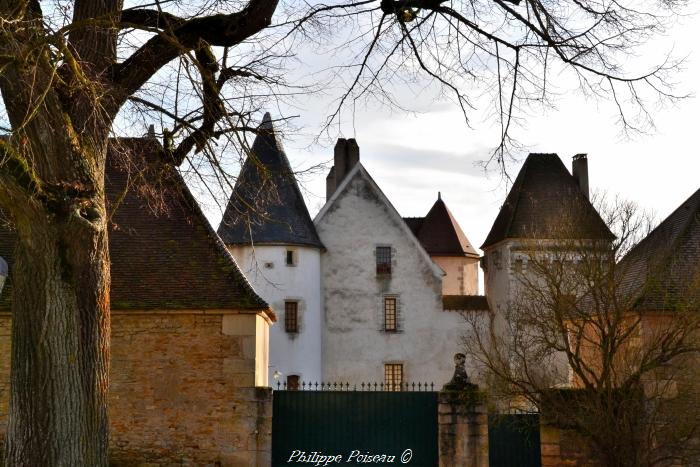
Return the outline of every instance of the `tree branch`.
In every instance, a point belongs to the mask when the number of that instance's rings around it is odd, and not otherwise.
[[[116,113],[128,96],[134,93],[162,67],[177,57],[198,47],[201,40],[212,46],[221,46],[228,47],[236,45],[270,25],[272,16],[277,6],[278,0],[252,0],[245,8],[235,13],[193,18],[177,24],[173,28],[163,32],[152,38],[125,61],[117,66],[114,74],[115,88],[115,108],[111,110]],[[133,10],[126,16],[134,19],[140,14],[143,21],[154,21],[152,14],[146,13],[137,13]],[[155,25],[166,23],[169,18],[161,17],[155,20]]]

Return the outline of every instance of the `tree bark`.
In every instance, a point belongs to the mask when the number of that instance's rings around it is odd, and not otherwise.
[[[86,219],[87,212],[52,213],[38,208],[29,212],[18,229],[19,240],[12,272],[13,295],[12,358],[10,412],[6,443],[5,466],[108,466],[107,443],[107,400],[109,353],[109,257],[105,217]],[[100,197],[93,203],[100,203],[98,211],[104,212],[104,198]]]

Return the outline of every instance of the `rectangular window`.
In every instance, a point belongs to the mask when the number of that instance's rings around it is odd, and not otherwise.
[[[376,249],[376,270],[377,274],[391,274],[392,258],[391,251],[391,247],[383,246],[377,246]]]
[[[285,314],[284,318],[285,322],[285,331],[289,333],[294,333],[298,332],[298,302],[294,301],[285,301]]]
[[[396,297],[384,297],[384,330],[388,332],[393,332],[397,331],[397,301]]]
[[[300,384],[300,379],[299,375],[289,375],[287,376],[287,380],[286,389],[289,390],[299,390]]]
[[[285,259],[285,264],[288,266],[296,266],[297,262],[296,261],[296,254],[294,250],[286,250]]]
[[[385,374],[385,387],[387,391],[402,391],[403,375],[403,364],[397,363],[384,364]]]

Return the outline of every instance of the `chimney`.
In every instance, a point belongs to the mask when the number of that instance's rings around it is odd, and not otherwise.
[[[572,174],[584,196],[589,200],[589,190],[588,167],[587,154],[578,154],[573,157],[572,166]]]
[[[342,182],[346,176],[359,161],[359,146],[354,138],[349,139],[339,138],[334,149],[334,165],[331,169],[326,179],[326,200],[329,200],[337,188]]]
[[[346,149],[347,153],[346,160],[346,174],[351,171],[354,167],[359,161],[359,147],[355,139],[352,138],[347,140],[347,145]]]
[[[335,191],[336,186],[335,179],[335,166],[332,166],[326,178],[326,201],[328,201],[331,197]]]

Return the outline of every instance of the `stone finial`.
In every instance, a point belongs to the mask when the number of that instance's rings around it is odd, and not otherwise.
[[[466,356],[462,353],[458,353],[454,355],[455,370],[452,379],[442,388],[446,390],[462,390],[468,388],[471,384],[465,368]]]

